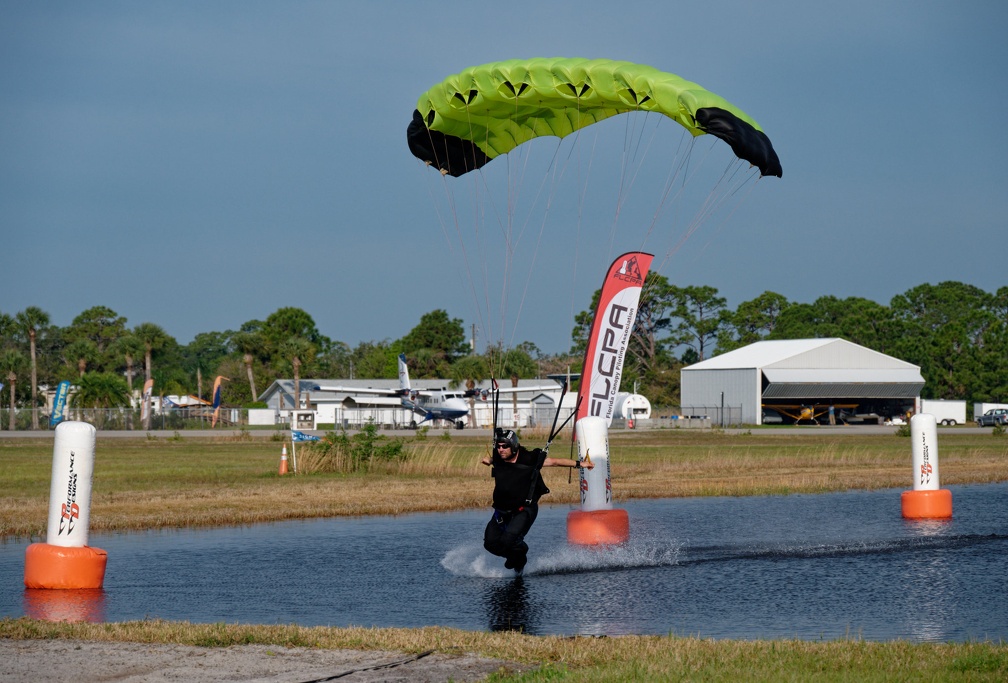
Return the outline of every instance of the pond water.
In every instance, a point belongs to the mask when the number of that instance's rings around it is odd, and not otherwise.
[[[905,521],[900,514],[900,490],[771,497],[671,499],[626,502],[632,536],[624,546],[599,550],[566,544],[566,506],[543,506],[528,539],[531,549],[524,576],[519,578],[481,548],[482,531],[490,511],[361,518],[339,518],[209,530],[90,535],[90,544],[110,554],[103,591],[52,591],[23,589],[25,541],[0,544],[0,615],[116,621],[155,618],[201,622],[400,627],[444,626],[470,630],[518,629],[537,635],[673,634],[736,639],[789,638],[939,641],[1008,640],[1008,604],[1003,581],[1008,562],[1008,484],[952,486],[954,515],[951,521]]]

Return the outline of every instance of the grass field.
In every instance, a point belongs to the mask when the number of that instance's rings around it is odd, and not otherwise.
[[[732,680],[772,681],[1008,680],[1008,646],[1002,643],[914,644],[903,642],[826,641],[717,641],[698,638],[635,636],[604,639],[536,637],[515,633],[478,633],[444,629],[353,629],[282,626],[207,625],[150,621],[121,624],[51,624],[25,619],[0,620],[0,638],[78,638],[223,646],[247,642],[310,647],[472,652],[537,666],[532,673],[503,672],[492,681]],[[201,439],[97,438],[91,531],[226,525],[341,515],[388,514],[487,507],[492,486],[487,467],[477,464],[486,447],[485,439],[449,433],[404,441],[402,459],[374,462],[358,471],[278,476],[280,443],[236,437]],[[803,430],[730,434],[718,431],[657,430],[611,434],[612,478],[615,498],[770,495],[911,486],[910,440],[890,435],[840,435]],[[0,439],[0,537],[44,540],[52,454],[52,439]],[[952,429],[939,432],[941,485],[1008,481],[1008,438]],[[567,469],[544,470],[553,503],[575,502],[578,494],[576,474],[569,484]],[[565,458],[568,446],[557,441],[551,455]],[[528,445],[540,445],[538,435],[522,435]]]
[[[374,462],[358,471],[278,476],[281,443],[233,436],[217,438],[97,438],[90,527],[95,532],[173,527],[202,527],[345,515],[390,514],[488,507],[492,485],[488,469],[478,463],[487,448],[485,439],[446,432],[442,435],[404,439],[401,459]],[[912,486],[910,439],[890,435],[839,435],[799,429],[792,435],[762,431],[735,434],[704,430],[657,430],[611,433],[611,463],[614,497],[618,500],[665,497],[773,495]],[[0,440],[0,538],[42,538],[46,526],[52,457],[52,439],[7,439]],[[1008,438],[992,437],[990,432],[941,431],[939,460],[942,485],[1008,481]],[[550,468],[543,473],[552,492],[544,502],[570,503],[578,501],[577,475],[569,483],[570,469]],[[550,454],[567,458],[569,445],[557,440]],[[544,439],[532,434],[522,436],[526,444],[539,445]],[[307,464],[308,452],[299,446],[302,460]]]

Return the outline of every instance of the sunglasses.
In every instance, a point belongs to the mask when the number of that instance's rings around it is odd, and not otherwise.
[[[498,443],[494,446],[498,449],[506,448],[510,449],[511,448],[510,444],[506,443]]]

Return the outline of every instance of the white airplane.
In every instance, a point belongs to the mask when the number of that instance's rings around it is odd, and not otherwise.
[[[370,394],[399,397],[403,407],[423,416],[420,424],[427,421],[443,420],[453,423],[457,429],[463,429],[466,424],[465,418],[469,413],[469,404],[467,399],[475,397],[479,400],[488,400],[489,392],[480,390],[418,389],[411,388],[405,353],[398,356],[398,372],[400,385],[399,389],[387,389],[334,386],[319,386],[319,390],[342,392],[354,394]],[[515,388],[500,388],[498,393],[508,393],[549,390],[557,389],[557,384]],[[410,425],[415,427],[417,423]]]

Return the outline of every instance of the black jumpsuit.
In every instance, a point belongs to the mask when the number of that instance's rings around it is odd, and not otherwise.
[[[538,501],[541,496],[549,492],[539,472],[541,464],[538,460],[544,456],[542,449],[529,450],[520,446],[515,463],[505,462],[495,451],[492,457],[493,473],[495,480],[493,496],[494,515],[485,529],[484,546],[489,553],[506,558],[505,567],[520,572],[526,565],[528,546],[523,540],[534,522],[538,512]],[[526,503],[534,476],[536,480],[536,486],[530,503]]]

